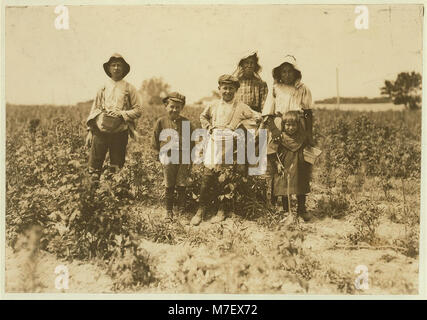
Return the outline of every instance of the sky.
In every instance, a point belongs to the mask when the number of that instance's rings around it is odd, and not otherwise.
[[[107,78],[101,65],[115,52],[122,54],[131,67],[131,71],[125,79],[139,89],[143,80],[153,77],[162,77],[171,87],[172,91],[179,91],[186,96],[189,103],[196,101],[217,89],[217,79],[221,74],[233,72],[242,55],[251,51],[258,51],[262,68],[261,77],[270,84],[272,68],[280,64],[287,53],[294,55],[302,72],[302,81],[311,89],[314,100],[336,96],[336,69],[339,69],[339,90],[341,96],[379,96],[385,79],[394,80],[399,72],[410,71],[422,72],[422,5],[367,5],[369,12],[369,29],[358,30],[355,26],[355,5],[163,5],[123,6],[69,6],[69,30],[56,30],[54,22],[57,15],[53,6],[5,7],[5,74],[6,102],[18,104],[71,104],[92,99]]]

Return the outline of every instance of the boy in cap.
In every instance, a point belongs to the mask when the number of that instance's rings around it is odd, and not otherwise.
[[[107,152],[109,152],[110,164],[114,171],[118,168],[122,168],[125,162],[125,158],[129,135],[133,138],[137,137],[136,130],[136,121],[141,115],[141,108],[137,92],[134,86],[122,79],[130,72],[130,66],[121,55],[116,53],[112,55],[108,61],[103,64],[104,71],[110,78],[98,91],[87,120],[88,132],[86,143],[90,147],[89,164],[89,170],[95,180],[99,179]]]
[[[194,129],[190,121],[186,118],[180,115],[186,101],[184,96],[177,92],[173,92],[163,99],[167,114],[156,121],[152,141],[152,146],[155,151],[156,158],[162,163],[163,167],[165,189],[165,216],[168,220],[173,218],[173,207],[175,202],[178,205],[178,210],[182,212],[185,208],[185,193],[191,168],[190,155],[194,142],[190,141],[184,141],[184,139],[190,139],[191,134]],[[168,150],[175,151],[178,159],[172,159],[172,163],[168,163],[167,158]],[[163,145],[170,148],[166,150],[162,150]],[[177,192],[177,199],[175,200],[175,188]],[[187,155],[187,158],[183,155]]]
[[[251,122],[257,124],[261,119],[261,114],[253,110],[247,105],[242,102],[235,99],[235,95],[240,85],[238,79],[231,75],[223,75],[218,78],[219,90],[222,99],[207,107],[200,116],[201,126],[211,134],[207,145],[204,164],[206,173],[202,182],[200,194],[200,206],[197,212],[191,221],[191,225],[198,225],[203,220],[210,197],[210,191],[211,187],[218,189],[218,179],[221,173],[222,169],[236,164],[222,164],[222,157],[227,154],[227,146],[234,145],[225,143],[225,148],[221,148],[224,136],[221,136],[217,142],[216,139],[215,130],[220,130],[229,129],[233,132],[243,124],[247,124]],[[211,222],[222,222],[225,218],[224,203],[221,201],[219,209],[216,215]],[[210,154],[209,150],[219,150],[219,154]],[[221,146],[220,148],[214,148],[218,141]],[[219,161],[212,160],[217,157],[221,157]]]

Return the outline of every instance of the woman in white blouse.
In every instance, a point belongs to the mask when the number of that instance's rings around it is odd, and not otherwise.
[[[275,174],[275,162],[278,145],[281,138],[281,133],[276,124],[287,112],[293,110],[300,111],[304,121],[303,122],[304,129],[307,135],[307,145],[314,146],[312,130],[313,122],[312,110],[313,104],[311,92],[301,81],[302,77],[301,71],[297,64],[294,56],[286,55],[279,65],[275,67],[272,71],[274,81],[271,95],[269,95],[262,111],[263,119],[263,127],[268,128],[267,165],[267,171],[265,175],[267,203],[270,205],[275,203],[276,199],[273,195],[273,177]]]
[[[309,136],[309,144],[314,145],[312,134],[312,124],[313,126],[312,110],[313,104],[311,92],[308,87],[301,82],[302,74],[297,64],[294,56],[287,55],[281,63],[281,64],[274,68],[272,71],[274,81],[271,98],[265,105],[262,114],[265,115],[283,116],[287,111],[294,110],[301,111],[304,113],[306,129]]]

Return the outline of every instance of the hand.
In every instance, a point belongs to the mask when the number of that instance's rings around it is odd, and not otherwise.
[[[109,111],[107,111],[107,115],[114,117],[120,118],[121,117],[122,117],[121,113],[117,111],[111,110]]]
[[[89,131],[86,137],[85,142],[85,146],[89,148],[91,147],[93,139],[93,135],[91,131]]]

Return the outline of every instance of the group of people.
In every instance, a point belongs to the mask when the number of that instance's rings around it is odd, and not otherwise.
[[[267,205],[272,206],[276,204],[278,197],[282,198],[283,210],[287,213],[290,209],[289,195],[295,194],[297,198],[297,213],[306,221],[311,220],[311,214],[306,209],[306,195],[310,192],[311,164],[305,160],[304,148],[314,146],[312,130],[313,124],[311,91],[301,82],[302,75],[294,56],[287,55],[272,71],[274,83],[270,89],[259,75],[261,69],[257,52],[241,57],[234,73],[221,75],[218,80],[220,99],[207,106],[200,115],[201,126],[209,133],[208,146],[206,150],[211,150],[209,144],[215,144],[215,130],[232,130],[254,128],[262,128],[267,130],[267,162],[266,171],[261,178],[265,181],[265,189]],[[120,54],[114,54],[103,65],[104,70],[110,79],[97,93],[87,120],[88,134],[86,142],[90,148],[89,159],[89,170],[95,182],[99,179],[107,152],[110,158],[110,166],[115,170],[124,167],[128,138],[137,136],[136,121],[141,115],[141,107],[135,87],[122,79],[130,72],[130,66]],[[187,184],[192,164],[182,160],[195,143],[190,143],[178,143],[175,147],[180,159],[178,163],[162,162],[165,188],[165,216],[169,219],[173,219],[174,203],[180,211],[185,201]],[[189,120],[181,115],[186,102],[185,96],[178,92],[172,92],[162,99],[167,113],[157,121],[153,130],[152,147],[157,159],[162,159],[161,148],[171,141],[162,139],[162,131],[171,129],[175,130],[181,140],[185,128],[195,129]],[[227,164],[214,164],[205,160],[199,200],[199,208],[191,220],[191,225],[199,225],[205,217],[210,202],[211,190],[219,187],[219,178],[224,169],[231,166],[238,167],[237,163]],[[226,219],[227,204],[226,199],[220,203],[217,213],[210,222],[219,222]],[[243,176],[248,166],[241,166]]]

